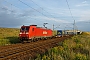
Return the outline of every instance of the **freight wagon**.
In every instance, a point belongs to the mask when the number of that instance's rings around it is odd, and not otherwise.
[[[19,38],[21,41],[28,40],[35,41],[33,40],[42,39],[50,38],[54,35],[52,35],[52,31],[53,30],[44,28],[38,27],[37,26],[37,25],[23,26],[25,25],[21,26],[19,37]]]
[[[53,30],[53,36],[58,37],[60,37],[72,35],[74,34],[73,31],[68,32],[70,31],[68,30]]]
[[[53,36],[58,37],[63,37],[64,35],[64,31],[62,30],[53,30]]]
[[[55,37],[62,37],[63,35],[63,31],[61,30],[57,30],[57,36]]]

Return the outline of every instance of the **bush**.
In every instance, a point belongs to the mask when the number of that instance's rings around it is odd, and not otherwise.
[[[0,39],[0,46],[11,44],[10,43],[8,39]]]
[[[85,55],[78,53],[77,55],[76,53],[75,60],[87,60],[87,57]]]
[[[76,38],[76,39],[73,41],[77,44],[81,42],[80,40]]]
[[[90,34],[89,36],[87,35],[77,35],[75,36],[74,36],[70,39],[66,40],[62,42],[61,43],[60,41],[58,45],[60,46],[55,47],[48,51],[45,55],[41,56],[41,59],[39,60],[90,60]]]

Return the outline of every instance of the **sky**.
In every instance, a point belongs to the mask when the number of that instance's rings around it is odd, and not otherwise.
[[[84,31],[90,31],[90,26],[89,28],[90,24],[90,0],[0,0],[0,27],[15,28],[19,28],[23,25],[32,25],[32,24],[36,25],[40,27],[43,27],[44,22],[45,23],[49,23],[45,25],[47,26],[45,27],[52,29],[54,24],[54,29],[57,30],[57,29],[62,30],[73,30],[73,26],[76,29]],[[75,20],[75,24],[74,26],[74,22]]]

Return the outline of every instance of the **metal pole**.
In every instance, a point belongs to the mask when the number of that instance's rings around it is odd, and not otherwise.
[[[54,29],[54,23],[53,25],[53,31]]]
[[[74,19],[73,28],[73,32],[75,36],[75,21]]]

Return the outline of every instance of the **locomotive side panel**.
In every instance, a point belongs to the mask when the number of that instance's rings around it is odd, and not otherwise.
[[[48,32],[48,36],[51,37],[53,36],[53,31],[49,29]]]
[[[52,35],[52,30],[50,30],[42,28],[35,28],[34,31],[36,32],[33,33],[35,38],[40,38],[51,37]]]

